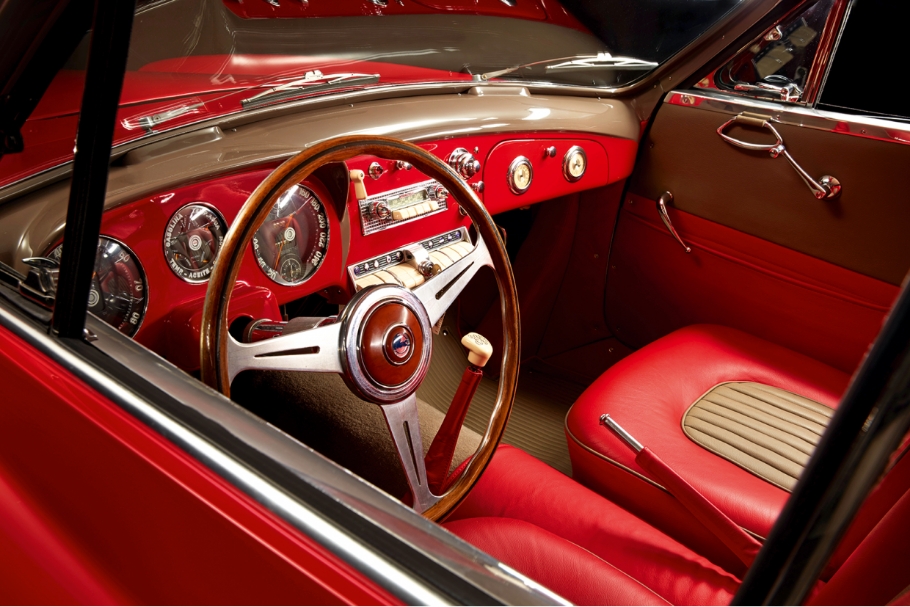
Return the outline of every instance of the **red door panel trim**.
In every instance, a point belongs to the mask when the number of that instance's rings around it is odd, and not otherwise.
[[[70,457],[82,461],[80,480],[88,486],[109,484],[112,478],[106,462],[95,457],[117,453],[117,473],[129,472],[132,485],[143,479],[165,493],[129,502],[136,508],[128,512],[111,509],[124,496],[109,495],[110,500],[80,493],[79,486],[68,487],[84,503],[81,509],[73,499],[56,503],[38,499],[44,507],[37,515],[75,535],[74,557],[81,561],[94,561],[117,580],[140,582],[136,573],[122,570],[130,565],[110,559],[115,554],[98,547],[111,538],[84,537],[85,525],[74,527],[75,518],[95,529],[108,529],[122,540],[135,536],[134,526],[161,517],[190,516],[186,507],[195,509],[196,524],[215,523],[202,529],[234,527],[234,538],[226,543],[204,535],[182,538],[180,552],[189,551],[192,542],[208,542],[236,552],[225,556],[240,562],[268,557],[272,576],[250,585],[257,593],[247,598],[257,602],[279,600],[298,602],[305,600],[354,603],[397,602],[395,598],[250,498],[107,399],[87,387],[64,368],[42,356],[5,328],[0,326],[0,366],[5,377],[13,378],[0,417],[17,416],[22,423],[2,425],[7,428],[0,452],[3,476],[16,479],[34,498],[54,491],[46,483],[68,483],[57,474],[62,467],[54,447],[46,442],[52,436],[69,449]],[[183,583],[197,585],[197,589],[182,588],[193,597],[200,587],[209,589],[215,602],[238,600],[238,596],[221,595],[217,589],[227,587],[221,573],[196,565]],[[153,542],[163,563],[174,562],[173,544]],[[150,588],[125,588],[134,600],[148,602]],[[29,423],[43,429],[42,436],[26,434],[20,430]],[[180,595],[180,578],[169,576],[173,599]],[[183,512],[167,511],[167,504],[176,501],[184,505]],[[40,410],[44,416],[30,421]],[[250,551],[253,543],[260,549]],[[112,596],[120,595],[114,587]],[[206,574],[217,576],[206,580]]]

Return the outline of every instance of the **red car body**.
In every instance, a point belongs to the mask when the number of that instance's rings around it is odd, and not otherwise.
[[[713,29],[661,63],[650,92],[637,84],[577,91],[552,83],[512,82],[504,75],[484,89],[474,73],[374,60],[274,54],[206,54],[156,61],[126,71],[115,122],[108,197],[99,230],[142,260],[148,296],[131,342],[93,316],[86,322],[90,341],[58,339],[47,331],[52,312],[32,301],[6,294],[0,307],[0,377],[6,379],[0,405],[0,601],[8,603],[333,603],[559,602],[562,598],[438,527],[199,382],[201,322],[206,285],[178,279],[163,257],[161,235],[176,211],[197,201],[213,201],[228,226],[237,221],[246,200],[292,152],[351,130],[405,137],[445,162],[458,149],[470,150],[483,169],[465,178],[492,216],[536,205],[553,229],[528,235],[533,262],[516,266],[523,307],[523,360],[548,363],[568,377],[592,381],[608,363],[684,326],[711,322],[751,333],[825,365],[838,375],[828,397],[836,404],[900,294],[899,270],[908,255],[905,246],[858,255],[872,233],[891,247],[901,226],[883,226],[887,209],[872,208],[858,243],[839,259],[831,238],[791,233],[808,224],[803,209],[760,209],[733,216],[715,204],[686,207],[681,191],[718,201],[714,167],[680,156],[686,147],[657,112],[728,113],[772,108],[769,98],[743,100],[710,82],[735,48]],[[85,71],[65,66],[20,128],[24,150],[0,160],[4,256],[24,275],[24,257],[45,257],[62,242],[65,186],[84,99]],[[594,35],[555,0],[391,1],[335,3],[223,0],[224,7],[240,19],[329,19],[378,15],[506,17]],[[306,284],[279,289],[261,271],[251,251],[241,261],[229,321],[286,318],[286,306],[314,292],[331,304],[348,303],[358,291],[350,263],[377,259],[404,242],[401,228],[330,245],[323,263],[339,272],[316,271]],[[241,101],[256,90],[316,71],[382,75],[379,82],[294,98],[295,104],[245,116]],[[380,174],[365,186],[391,192],[423,182],[427,176],[388,159],[365,155],[349,160],[346,169]],[[719,21],[740,42],[806,8],[766,2]],[[412,241],[472,228],[472,220],[450,208],[407,228]],[[324,210],[333,235],[358,224],[362,202],[353,187]],[[874,145],[897,145],[908,131],[893,120],[888,134],[874,136],[847,118],[838,127],[815,130]],[[468,301],[459,311],[490,336],[500,351],[499,321]],[[617,483],[600,475],[598,455],[575,473],[589,487],[606,495]],[[674,190],[682,204],[671,213],[681,239],[654,210],[657,189]],[[783,105],[787,141],[810,142],[797,122],[815,109]],[[534,189],[520,192],[507,179],[520,157],[534,161]],[[672,510],[672,496],[646,485],[633,490],[649,498],[655,520]],[[590,170],[572,180],[560,159],[576,146],[584,149]],[[561,368],[559,355],[598,343],[603,349]],[[779,158],[787,195],[806,187]],[[327,179],[303,182],[322,200],[334,200]],[[713,129],[692,134],[698,150],[716,143]],[[168,120],[144,128],[140,119],[177,109]],[[789,497],[771,487],[775,517]],[[902,150],[881,156],[889,169],[907,154]],[[849,173],[844,190],[873,182]],[[688,518],[666,519],[683,536]],[[579,461],[594,452],[569,443]],[[836,202],[821,222],[839,219]],[[679,249],[689,243],[697,253],[687,258]],[[549,301],[546,315],[529,302]],[[671,82],[676,73],[688,74],[685,85]],[[578,285],[570,299],[561,288]]]

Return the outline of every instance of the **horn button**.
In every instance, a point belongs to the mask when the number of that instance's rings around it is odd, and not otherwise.
[[[363,365],[368,375],[382,386],[395,387],[405,383],[416,371],[420,362],[422,350],[422,342],[415,337],[421,336],[421,329],[416,315],[404,305],[396,302],[380,304],[365,321],[360,342],[361,354]]]
[[[344,339],[342,358],[345,369],[344,377],[348,384],[362,397],[373,402],[386,403],[398,402],[414,392],[426,374],[429,365],[431,350],[431,328],[426,311],[417,297],[402,287],[384,285],[361,290],[344,311],[342,322],[347,323],[343,331]]]

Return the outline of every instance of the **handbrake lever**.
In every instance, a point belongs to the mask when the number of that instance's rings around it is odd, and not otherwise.
[[[492,346],[488,340],[479,334],[471,332],[465,335],[461,342],[468,350],[468,365],[444,419],[425,457],[425,463],[429,487],[434,494],[439,495],[446,489],[446,482],[461,428],[474,395],[483,376],[483,368],[492,355]]]
[[[614,420],[607,414],[600,416],[600,422],[615,434],[631,449],[636,453],[635,462],[650,473],[694,516],[731,550],[747,567],[751,565],[763,545],[746,532],[648,448],[642,445]]]

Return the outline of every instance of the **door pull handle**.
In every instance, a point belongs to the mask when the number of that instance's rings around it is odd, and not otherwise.
[[[672,223],[666,208],[667,203],[672,203],[673,199],[672,192],[666,191],[660,196],[656,202],[656,208],[663,222],[673,237],[682,247],[685,253],[691,253],[691,249],[681,238],[674,227]]]
[[[841,184],[834,176],[824,175],[817,181],[804,170],[795,160],[786,148],[781,135],[766,117],[741,113],[723,124],[717,130],[718,135],[727,142],[735,146],[754,151],[768,151],[772,158],[783,155],[806,184],[816,199],[821,200],[830,200],[838,197],[842,188]],[[759,144],[746,142],[733,138],[725,133],[726,129],[737,122],[749,126],[768,129],[776,137],[776,142],[772,144]]]

